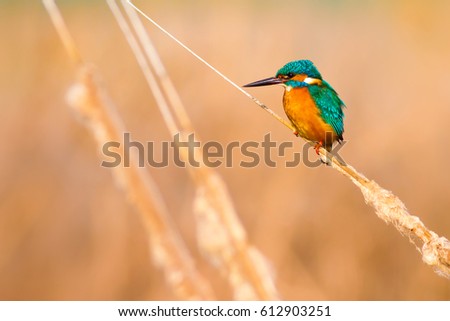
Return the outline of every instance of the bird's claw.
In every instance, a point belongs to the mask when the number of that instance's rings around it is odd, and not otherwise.
[[[319,143],[318,141],[314,147],[315,150],[317,155],[321,155],[320,154],[319,152],[321,147],[323,147],[323,143],[320,141]]]

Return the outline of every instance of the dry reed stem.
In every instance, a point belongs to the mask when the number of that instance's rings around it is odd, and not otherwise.
[[[166,281],[180,298],[193,300],[210,299],[214,298],[208,284],[196,271],[193,260],[176,232],[170,219],[163,201],[155,184],[147,172],[137,166],[136,157],[132,157],[130,167],[116,167],[114,173],[117,181],[127,195],[128,200],[135,206],[144,222],[150,242],[150,247],[155,264],[164,271]],[[85,125],[89,127],[100,148],[108,141],[120,141],[121,134],[126,131],[112,103],[103,87],[98,81],[99,77],[94,67],[86,64],[78,64],[78,79],[76,84],[72,86],[68,93],[68,101]],[[61,37],[70,36],[63,19],[54,2],[45,0],[46,7],[53,21],[58,21],[55,25]],[[70,38],[62,39],[67,48],[77,48]],[[123,144],[117,151],[123,159],[124,155]],[[76,64],[82,59],[75,59]]]
[[[199,163],[200,167],[188,167],[197,189],[194,205],[194,211],[197,222],[197,240],[202,253],[223,272],[228,279],[233,291],[235,299],[256,300],[256,299],[273,300],[278,298],[268,264],[256,248],[249,244],[246,234],[238,218],[225,184],[219,174],[204,165],[200,149],[194,149],[194,160]],[[157,99],[158,106],[172,135],[180,134],[182,141],[187,141],[187,133],[193,132],[191,122],[178,94],[169,77],[163,65],[159,56],[135,11],[122,0],[122,3],[142,46],[148,60],[152,65],[170,104],[165,100],[158,99],[164,95],[149,67],[144,55],[126,21],[114,1],[109,0],[108,3],[125,35],[144,73],[150,88]],[[185,150],[181,150],[181,155],[184,160],[188,161],[188,155]],[[174,127],[176,121],[180,124]],[[198,134],[195,139],[199,140]]]
[[[342,163],[332,154],[321,148],[319,152],[327,161],[331,163],[332,167],[350,179],[355,185],[359,187],[365,199],[366,203],[373,207],[377,215],[387,223],[391,223],[402,235],[406,235],[422,255],[422,260],[427,264],[433,267],[436,273],[450,279],[450,242],[444,237],[440,237],[434,232],[428,229],[421,221],[418,217],[410,214],[401,200],[389,191],[382,188],[375,182],[366,178],[366,177],[355,170],[352,166]],[[281,123],[295,132],[294,126],[286,121],[269,108],[240,87],[181,42],[128,0],[127,2],[137,11],[160,30],[229,83],[253,101]],[[314,145],[313,142],[306,140],[309,144]]]
[[[354,184],[359,187],[367,204],[373,207],[377,216],[387,223],[391,223],[401,234],[407,236],[417,249],[422,255],[422,260],[427,264],[433,267],[436,273],[450,279],[450,242],[444,237],[440,237],[434,232],[428,229],[421,221],[418,217],[410,214],[401,200],[391,192],[381,187],[374,180],[369,180],[349,165],[343,165],[339,162],[335,162],[336,158],[333,158],[332,167],[351,179]]]
[[[43,3],[46,9],[49,13],[51,19],[68,54],[70,58],[74,63],[78,64],[82,63],[81,55],[80,54],[71,35],[65,25],[64,20],[58,9],[54,0],[43,0]]]

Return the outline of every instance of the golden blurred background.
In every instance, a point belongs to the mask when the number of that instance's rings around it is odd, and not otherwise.
[[[344,136],[348,141],[340,153],[348,163],[401,198],[412,214],[419,216],[430,229],[443,236],[450,238],[450,173],[446,163],[450,156],[447,146],[450,114],[450,1],[292,1],[134,1],[152,17],[239,85],[273,75],[287,61],[310,58],[347,104]],[[3,45],[0,51],[1,133],[0,172],[0,300],[177,300],[164,281],[162,272],[149,259],[147,238],[139,217],[114,183],[109,169],[100,166],[100,151],[90,133],[77,119],[66,103],[65,94],[75,78],[75,71],[40,1],[1,1],[0,6],[0,33]],[[365,203],[359,190],[344,177],[328,167],[309,168],[303,164],[295,168],[259,166],[251,169],[238,167],[238,159],[232,168],[219,167],[250,240],[271,263],[281,297],[290,300],[450,300],[450,283],[422,262],[417,250],[391,226],[385,225]],[[160,142],[171,139],[138,66],[107,5],[102,1],[66,1],[57,1],[84,59],[97,66],[127,128],[135,140]],[[147,23],[149,31],[202,139],[227,144],[232,141],[261,141],[269,131],[276,142],[293,141],[299,150],[304,143],[240,93]],[[164,168],[147,168],[157,182],[180,233],[197,260],[198,269],[210,280],[219,299],[230,299],[230,292],[224,279],[203,259],[197,250],[192,212],[193,185],[185,170],[171,166]],[[281,114],[282,88],[251,89],[254,95]],[[272,156],[281,165],[285,158]]]

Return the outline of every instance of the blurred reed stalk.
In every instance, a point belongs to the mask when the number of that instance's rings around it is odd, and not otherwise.
[[[375,181],[367,179],[364,175],[355,170],[352,166],[340,162],[339,159],[322,148],[319,151],[322,157],[335,169],[351,180],[361,191],[367,204],[374,208],[377,216],[387,223],[391,223],[401,234],[407,236],[411,242],[422,255],[422,260],[433,268],[436,273],[450,279],[450,243],[447,238],[438,236],[437,234],[426,227],[417,216],[411,215],[407,210],[403,202],[391,192],[379,186]],[[178,44],[185,49],[215,72],[225,80],[253,101],[281,123],[293,131],[295,131],[294,127],[261,102],[240,87],[194,52],[162,27],[141,10],[128,0],[128,4],[159,29]],[[305,140],[314,147],[315,143]],[[163,72],[160,77],[167,77]]]
[[[248,300],[273,300],[278,298],[268,263],[258,250],[248,242],[246,233],[240,222],[224,181],[218,173],[204,164],[201,149],[194,149],[193,159],[199,163],[199,167],[188,166],[189,173],[196,187],[196,194],[194,202],[194,212],[196,223],[198,245],[201,252],[209,262],[219,269],[227,279],[233,291],[233,299]],[[135,10],[128,5],[126,1],[121,1],[129,20],[129,24],[114,0],[107,0],[109,5],[133,51],[150,88],[157,101],[159,109],[172,136],[180,134],[181,141],[186,141],[189,134],[194,132],[193,127],[185,108],[157,52]],[[189,164],[187,150],[180,149],[182,158]],[[201,140],[196,133],[196,140]]]
[[[114,172],[114,177],[126,195],[129,202],[136,208],[144,223],[150,242],[150,248],[154,262],[163,271],[167,282],[178,296],[183,299],[200,300],[215,299],[207,281],[205,281],[195,268],[194,261],[175,229],[156,185],[147,171],[137,166],[136,157],[132,155],[130,167],[115,167]],[[90,129],[98,144],[99,148],[109,141],[119,141],[125,131],[123,124],[104,88],[99,81],[100,77],[96,69],[91,65],[84,63],[58,9],[53,0],[42,0],[70,57],[77,64],[78,80],[68,91],[68,101],[84,124]],[[123,159],[124,151],[122,145],[117,151]]]

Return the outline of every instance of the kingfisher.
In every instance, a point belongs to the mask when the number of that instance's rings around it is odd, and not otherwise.
[[[244,87],[253,87],[280,84],[284,86],[283,105],[286,114],[295,129],[294,134],[307,139],[315,143],[315,150],[318,155],[320,147],[324,147],[330,153],[334,142],[342,143],[343,139],[344,126],[343,121],[344,116],[343,109],[345,105],[331,85],[324,80],[318,70],[310,60],[296,60],[288,63],[278,70],[275,77],[271,77],[257,81],[244,85]]]

